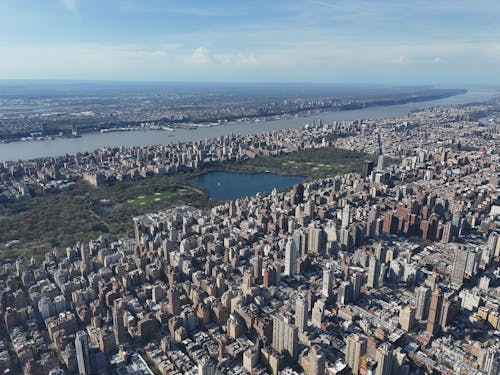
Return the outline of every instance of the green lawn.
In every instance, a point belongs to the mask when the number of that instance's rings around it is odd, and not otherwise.
[[[353,172],[359,172],[361,169],[361,165],[364,160],[374,160],[373,156],[363,153],[331,147],[327,148],[302,150],[297,152],[281,156],[265,158],[256,158],[244,162],[227,165],[226,169],[230,170],[252,172],[260,172],[269,171],[281,174],[301,175],[305,176],[309,179],[331,177],[335,175]]]
[[[131,205],[144,205],[151,202],[159,202],[166,198],[172,196],[173,192],[169,191],[164,191],[162,192],[156,192],[152,194],[146,195],[141,195],[135,198],[129,199],[125,202],[126,204]]]

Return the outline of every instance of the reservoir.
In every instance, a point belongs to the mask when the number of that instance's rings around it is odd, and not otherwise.
[[[223,171],[217,171],[215,172],[209,172],[192,178],[186,181],[192,184],[205,188],[208,192],[210,198],[216,200],[232,200],[261,193],[270,193],[274,188],[279,189],[286,188],[303,181],[305,177],[301,176],[281,175],[273,173],[246,173]]]
[[[488,100],[496,94],[496,90],[487,90],[471,89],[465,94],[453,96],[445,99],[397,105],[368,107],[364,109],[336,111],[323,113],[306,117],[301,117],[261,122],[251,122],[236,124],[199,127],[193,130],[183,129],[176,129],[175,131],[161,130],[133,131],[85,134],[79,138],[57,138],[52,140],[16,142],[0,144],[0,162],[8,160],[25,160],[43,157],[50,157],[87,152],[104,147],[117,147],[146,146],[179,142],[186,142],[212,138],[233,134],[238,135],[252,134],[282,129],[301,128],[306,124],[316,122],[321,119],[326,122],[341,121],[352,121],[362,119],[384,119],[404,115],[413,110],[441,105],[455,105]]]

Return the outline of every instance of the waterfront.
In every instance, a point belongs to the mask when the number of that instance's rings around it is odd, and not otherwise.
[[[232,200],[254,195],[257,193],[266,193],[271,192],[274,188],[279,189],[288,187],[301,182],[304,180],[304,176],[283,175],[272,173],[246,173],[223,171],[204,173],[187,181],[192,184],[203,187],[207,190],[209,197],[215,200]]]
[[[81,153],[108,146],[114,147],[147,146],[168,143],[193,141],[233,134],[239,135],[250,134],[280,129],[295,128],[301,128],[306,124],[321,120],[330,122],[335,121],[351,121],[361,119],[376,119],[389,118],[403,115],[412,110],[440,105],[455,105],[487,100],[495,94],[494,90],[479,90],[469,90],[468,93],[434,101],[427,101],[401,105],[383,106],[354,110],[327,112],[306,117],[301,117],[263,122],[256,122],[206,127],[200,127],[192,130],[184,129],[178,129],[171,131],[152,130],[148,131],[98,133],[86,134],[78,138],[57,138],[52,140],[17,142],[0,144],[0,161],[11,160],[25,160],[43,157],[51,157],[69,154]]]

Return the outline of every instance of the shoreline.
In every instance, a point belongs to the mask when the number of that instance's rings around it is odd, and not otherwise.
[[[367,103],[365,102],[359,102],[351,104],[344,104],[334,108],[317,108],[301,110],[294,112],[290,112],[277,115],[261,116],[246,116],[232,120],[222,119],[217,123],[211,122],[191,122],[166,125],[162,125],[121,127],[95,128],[90,131],[81,131],[79,135],[65,134],[51,134],[36,136],[28,136],[16,137],[8,139],[0,139],[0,144],[4,144],[20,142],[35,142],[59,139],[68,139],[79,138],[85,135],[98,134],[119,133],[139,131],[173,131],[182,129],[193,130],[200,128],[209,128],[217,126],[228,126],[244,124],[252,124],[259,123],[264,124],[269,122],[299,118],[305,118],[326,113],[332,113],[344,111],[352,111],[361,109],[403,105],[411,103],[418,103],[428,101],[432,101],[445,99],[460,95],[464,95],[468,93],[469,89],[458,89],[454,92],[434,95],[427,95],[414,98],[389,99],[384,101],[384,99]]]

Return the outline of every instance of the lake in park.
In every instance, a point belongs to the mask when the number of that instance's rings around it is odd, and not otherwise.
[[[247,173],[223,171],[210,172],[188,179],[189,183],[205,188],[208,192],[209,197],[215,200],[232,200],[261,193],[270,193],[274,188],[280,189],[292,186],[303,181],[305,177],[301,176],[285,175],[281,175],[273,173]]]

